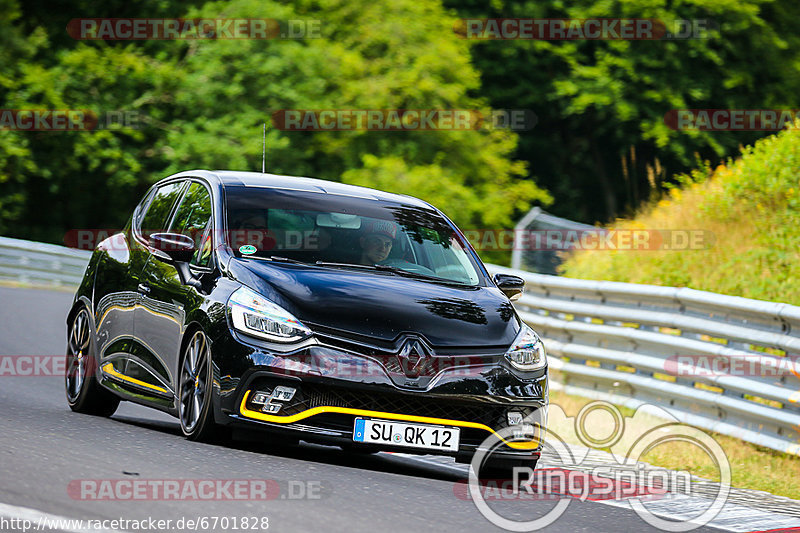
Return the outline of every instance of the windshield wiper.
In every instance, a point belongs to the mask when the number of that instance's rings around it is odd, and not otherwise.
[[[324,261],[317,261],[313,264],[320,266],[330,267],[351,268],[373,270],[377,270],[376,265],[368,265],[353,263],[330,262]]]
[[[310,263],[295,259],[279,256],[267,256],[262,258],[271,261],[286,262],[296,264],[308,265],[312,263]]]
[[[430,280],[439,282],[463,284],[457,281],[417,272],[409,271],[397,266],[377,264],[373,267],[377,270],[391,272],[403,276],[413,278]]]
[[[464,285],[468,284],[454,280],[426,274],[409,271],[393,265],[384,265],[380,264],[368,265],[352,263],[346,263],[318,261],[314,264],[321,266],[344,268],[351,268],[369,270],[374,270],[388,272],[410,278],[421,279],[451,284]]]

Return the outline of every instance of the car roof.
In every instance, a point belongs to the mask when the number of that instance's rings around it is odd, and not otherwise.
[[[271,188],[333,194],[358,198],[363,198],[409,205],[431,209],[430,204],[412,196],[385,192],[375,189],[308,177],[298,177],[255,172],[223,170],[196,170],[178,173],[169,178],[186,177],[203,177],[217,181],[223,186],[237,186]]]

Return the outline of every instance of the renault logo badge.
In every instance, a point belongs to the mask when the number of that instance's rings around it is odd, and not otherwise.
[[[429,359],[433,354],[432,350],[423,340],[416,338],[409,338],[404,343],[400,351],[397,355],[398,360],[405,375],[410,378],[414,378],[418,377],[427,364]]]

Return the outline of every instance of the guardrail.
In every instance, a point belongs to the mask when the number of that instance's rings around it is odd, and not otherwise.
[[[690,289],[564,278],[488,265],[491,271],[519,275],[526,280],[526,293],[514,304],[523,319],[541,334],[549,353],[551,370],[566,392],[635,407],[647,403],[661,406],[681,421],[787,453],[800,455],[800,307],[728,296]],[[53,287],[73,288],[78,286],[91,253],[53,245],[0,237],[0,279]],[[691,363],[702,363],[707,358],[716,365],[712,368]]]
[[[566,392],[635,407],[646,403],[661,406],[683,422],[791,454],[800,455],[800,321],[800,307],[723,295],[690,289],[575,279],[523,272],[489,264],[490,271],[518,275],[526,280],[526,293],[514,304],[522,318],[541,335],[550,356],[550,366]]]
[[[57,288],[61,287],[70,288],[76,288],[79,284],[89,260],[91,252],[54,245],[22,240],[0,237],[0,280]]]
[[[526,250],[527,246],[523,243],[518,241],[528,230],[541,231],[553,230],[600,231],[605,231],[604,229],[558,217],[545,212],[537,206],[531,209],[515,226],[514,234],[515,240],[512,252],[511,264],[513,269],[524,270],[547,274],[557,274],[559,265],[563,262],[562,250]]]

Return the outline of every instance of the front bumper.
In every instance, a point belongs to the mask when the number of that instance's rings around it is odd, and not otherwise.
[[[546,424],[546,409],[548,397],[547,369],[528,375],[517,372],[500,356],[443,358],[426,374],[410,380],[391,360],[317,342],[288,353],[278,353],[234,339],[229,345],[212,348],[226,353],[214,356],[217,377],[215,410],[217,422],[237,427],[260,428],[285,434],[302,440],[355,447],[362,444],[352,441],[355,418],[370,418],[459,427],[461,432],[458,452],[380,445],[380,449],[420,453],[437,453],[455,456],[458,460],[467,461],[486,438],[508,425],[508,411],[520,412],[536,432],[528,439],[504,443],[492,456],[502,459],[529,459],[539,457],[541,428]],[[257,392],[269,393],[279,386],[289,386],[297,391],[290,401],[280,402],[279,412],[266,412],[262,403],[252,402]]]

